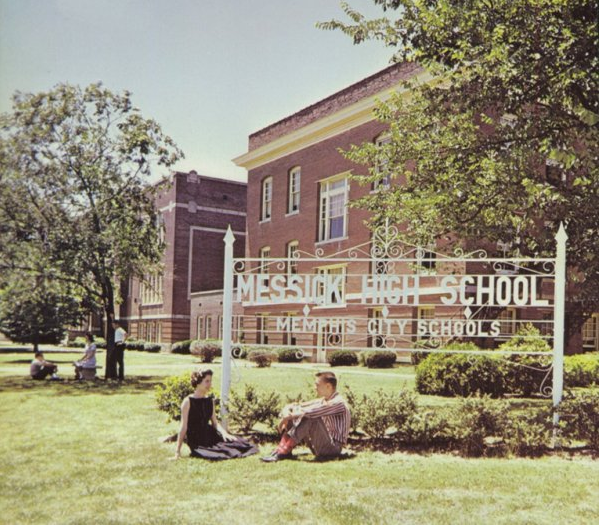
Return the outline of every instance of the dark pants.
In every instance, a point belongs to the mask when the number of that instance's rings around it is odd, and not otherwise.
[[[45,366],[38,372],[34,375],[32,375],[32,379],[37,380],[42,380],[56,372],[58,367],[55,365],[51,365],[49,366]]]
[[[124,378],[124,357],[125,343],[115,343],[115,362],[118,369],[118,378],[123,381]]]
[[[295,422],[287,433],[296,443],[304,443],[308,446],[315,456],[325,457],[338,456],[341,452],[341,445],[334,444],[321,418],[301,418],[299,421]]]

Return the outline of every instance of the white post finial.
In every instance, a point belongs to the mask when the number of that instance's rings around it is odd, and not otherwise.
[[[233,281],[234,277],[233,272],[234,257],[233,252],[233,245],[235,241],[235,237],[229,224],[224,240],[225,246],[224,260],[223,291],[223,298],[222,333],[223,337],[222,346],[222,370],[221,399],[220,412],[222,423],[227,430],[228,425],[227,420],[228,405],[231,377],[231,349],[232,333]]]

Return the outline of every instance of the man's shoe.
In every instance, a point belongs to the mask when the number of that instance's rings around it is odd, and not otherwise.
[[[291,453],[285,454],[280,454],[275,451],[273,453],[268,456],[264,457],[261,458],[261,461],[266,462],[275,462],[288,459],[292,459],[293,455]]]

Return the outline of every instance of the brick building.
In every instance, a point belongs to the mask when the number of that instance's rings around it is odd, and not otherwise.
[[[237,334],[238,340],[255,344],[297,345],[312,349],[313,360],[324,361],[327,351],[335,348],[388,346],[396,349],[411,347],[420,336],[417,332],[418,321],[434,317],[451,320],[464,319],[463,309],[434,307],[426,304],[439,304],[440,292],[439,282],[425,272],[420,279],[421,294],[430,298],[412,307],[409,301],[388,311],[378,306],[367,308],[354,305],[362,275],[376,275],[380,270],[366,260],[349,263],[304,262],[290,263],[284,268],[269,260],[319,252],[325,257],[332,257],[358,245],[368,251],[372,234],[363,223],[368,217],[365,211],[348,208],[347,204],[371,191],[385,191],[387,180],[378,187],[361,187],[349,180],[349,174],[360,168],[343,157],[339,151],[367,141],[386,141],[386,126],[374,118],[373,111],[377,100],[385,100],[393,91],[408,94],[401,81],[416,76],[426,82],[430,77],[415,64],[398,64],[389,67],[249,136],[249,151],[233,161],[248,170],[248,202],[246,258],[255,258],[256,273],[282,272],[288,280],[291,275],[343,275],[338,295],[311,310],[311,314],[324,319],[339,319],[340,323],[319,323],[313,332],[294,332],[294,324],[274,326],[276,319],[287,316],[301,318],[303,305],[298,302],[282,302],[265,306],[250,301],[245,304],[242,326]],[[517,308],[500,308],[494,313],[500,321],[499,334],[487,341],[492,345],[504,340],[516,331],[520,314]],[[378,334],[366,327],[381,316],[407,320],[402,335],[392,346],[390,334]],[[458,268],[431,259],[422,264],[441,274],[477,272],[476,266]],[[597,346],[597,315],[584,328],[584,345]],[[527,313],[545,331],[543,320],[552,318],[551,308],[541,308]],[[549,297],[550,289],[540,284],[537,294],[540,302]],[[433,257],[433,252],[414,250],[415,255]],[[349,327],[350,318],[356,318],[358,326]],[[408,273],[407,268],[395,268],[397,273]],[[440,243],[430,250],[440,251]]]
[[[171,175],[170,184],[158,194],[156,202],[164,228],[165,253],[163,258],[164,270],[160,275],[148,275],[143,282],[133,279],[123,285],[122,296],[124,301],[120,309],[120,319],[126,322],[130,337],[166,344],[197,337],[198,317],[203,318],[208,325],[214,325],[214,330],[205,335],[217,338],[218,332],[217,326],[221,308],[218,299],[205,303],[203,307],[193,300],[196,295],[208,292],[218,298],[223,285],[224,236],[229,225],[236,234],[235,256],[242,256],[245,248],[246,198],[246,183],[202,176],[192,171],[188,173],[175,173]],[[195,308],[192,314],[192,303]]]

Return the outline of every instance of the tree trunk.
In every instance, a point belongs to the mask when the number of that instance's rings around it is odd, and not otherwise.
[[[117,367],[115,351],[114,336],[114,329],[113,325],[114,317],[114,296],[111,282],[105,283],[106,296],[105,299],[105,314],[106,320],[105,335],[107,347],[106,353],[105,372],[105,379],[117,379]]]

